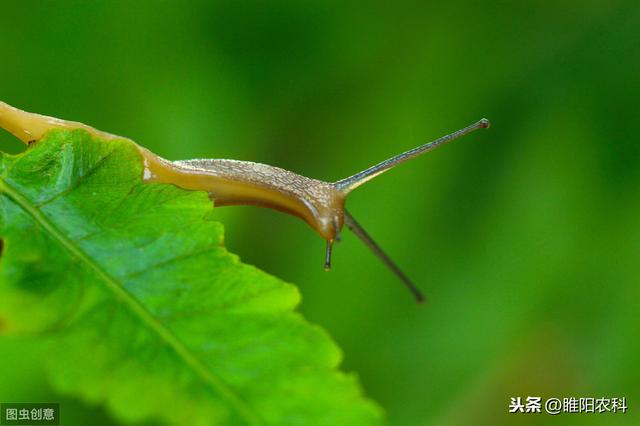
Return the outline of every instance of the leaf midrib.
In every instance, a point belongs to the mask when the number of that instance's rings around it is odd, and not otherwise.
[[[263,423],[246,402],[239,396],[220,378],[211,372],[171,331],[160,322],[114,278],[95,262],[83,251],[75,245],[60,232],[39,209],[32,204],[29,199],[9,185],[4,179],[0,179],[0,192],[4,192],[48,232],[64,249],[84,263],[96,273],[109,291],[128,308],[163,341],[174,350],[176,354],[198,377],[223,396],[247,422],[251,425],[262,425]]]

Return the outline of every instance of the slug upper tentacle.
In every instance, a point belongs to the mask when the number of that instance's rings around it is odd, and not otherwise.
[[[333,243],[339,241],[341,229],[345,223],[401,280],[410,290],[417,301],[423,301],[423,295],[407,277],[345,209],[345,199],[353,189],[394,167],[459,137],[481,128],[489,128],[489,120],[483,119],[474,124],[393,157],[346,178],[332,183],[306,177],[281,168],[254,162],[223,159],[198,159],[178,161],[169,161],[134,143],[143,158],[144,166],[143,177],[145,181],[172,184],[185,189],[206,191],[215,202],[216,206],[237,205],[253,205],[275,209],[299,217],[307,223],[327,242],[325,253],[325,269],[330,269]],[[96,136],[107,140],[120,139],[129,139],[107,133],[78,122],[63,120],[20,110],[0,101],[0,126],[27,144],[41,139],[47,131],[54,129],[82,129]]]

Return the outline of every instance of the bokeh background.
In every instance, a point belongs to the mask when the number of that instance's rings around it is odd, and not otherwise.
[[[324,180],[335,180],[486,116],[494,125],[385,174],[353,193],[347,207],[429,296],[427,305],[417,306],[395,278],[348,231],[334,252],[334,271],[322,271],[324,242],[299,220],[267,210],[248,207],[224,207],[215,212],[226,227],[227,246],[242,259],[301,287],[304,316],[328,329],[344,351],[344,369],[357,372],[368,395],[385,407],[391,425],[636,425],[640,420],[640,113],[640,4],[635,1],[450,2],[202,1],[0,1],[0,99],[23,109],[83,122],[131,138],[167,158],[220,157],[264,162]],[[33,343],[7,338],[0,340],[0,401],[61,401],[67,424],[117,424],[102,408],[52,392],[40,368],[43,355]],[[627,397],[627,414],[508,415],[509,397],[527,395],[549,397]],[[1,150],[16,152],[21,145],[5,133],[0,135]]]

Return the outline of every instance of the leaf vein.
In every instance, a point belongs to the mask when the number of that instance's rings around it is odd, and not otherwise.
[[[119,301],[130,308],[146,326],[168,345],[196,375],[213,389],[221,394],[236,410],[241,417],[250,425],[262,425],[263,423],[247,402],[234,392],[230,386],[212,372],[165,326],[159,321],[134,297],[98,264],[89,258],[87,254],[62,235],[37,206],[7,183],[4,179],[0,179],[0,190],[11,198],[38,223],[65,249],[85,264],[97,274],[105,285]]]

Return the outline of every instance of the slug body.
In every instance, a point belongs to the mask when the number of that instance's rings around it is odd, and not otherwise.
[[[310,178],[273,166],[253,162],[222,159],[199,159],[179,161],[169,161],[134,143],[143,158],[144,166],[143,179],[148,182],[172,184],[185,189],[206,191],[217,206],[236,205],[253,205],[275,209],[299,217],[312,227],[327,242],[325,254],[325,268],[330,269],[333,242],[340,240],[340,233],[345,223],[400,279],[419,302],[423,300],[422,294],[349,213],[345,209],[345,201],[349,192],[373,178],[398,165],[459,137],[481,128],[489,127],[489,120],[483,119],[474,124],[386,160],[351,176],[333,183]],[[26,112],[10,106],[0,100],[0,126],[13,134],[27,144],[40,140],[47,131],[54,129],[82,129],[105,140],[128,139],[100,131],[84,124]]]
[[[172,162],[161,158],[142,148],[145,163],[145,180],[153,182],[170,183],[186,189],[207,191],[217,206],[238,205],[253,205],[271,208],[299,217],[309,224],[323,239],[333,242],[344,224],[344,203],[346,194],[336,188],[333,184],[305,177],[277,167],[252,162],[222,159],[201,159]]]

